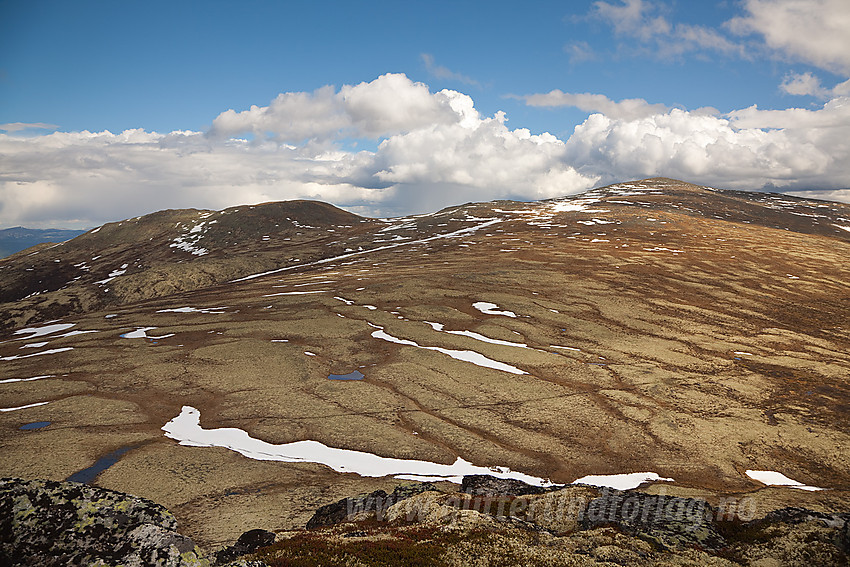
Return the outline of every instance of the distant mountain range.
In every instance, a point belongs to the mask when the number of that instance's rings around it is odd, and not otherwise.
[[[64,242],[84,233],[86,231],[78,230],[52,229],[35,229],[19,227],[0,230],[0,258],[6,257],[18,252],[39,244]]]

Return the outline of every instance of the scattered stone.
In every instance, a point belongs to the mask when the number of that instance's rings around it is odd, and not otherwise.
[[[850,560],[843,533],[847,525],[835,526],[833,522],[829,521],[831,516],[846,516],[842,514],[823,514],[800,508],[775,510],[763,518],[735,526],[725,534],[730,544],[730,556],[740,563],[747,565],[777,565],[799,567],[835,565],[840,566],[850,565]]]
[[[336,502],[319,507],[314,514],[306,524],[306,529],[313,529],[335,525],[344,522],[351,516],[355,515],[355,511],[371,511],[375,510],[379,501],[385,501],[387,497],[387,493],[382,490],[378,490],[371,493],[350,497],[344,498]]]
[[[843,527],[839,533],[838,540],[838,544],[839,546],[845,554],[850,555],[850,520],[845,522]]]

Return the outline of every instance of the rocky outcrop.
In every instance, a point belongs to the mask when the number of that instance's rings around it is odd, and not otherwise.
[[[259,549],[273,544],[275,540],[275,533],[261,529],[254,529],[243,533],[237,540],[234,545],[226,547],[215,553],[215,565],[226,565],[245,555],[253,553]]]
[[[827,514],[798,507],[785,507],[767,513],[761,522],[780,522],[788,524],[797,524],[806,522],[817,521],[828,527],[844,527],[850,519],[850,514],[846,513],[838,514]]]
[[[0,564],[9,565],[60,567],[69,565],[186,567],[208,565],[191,539],[176,532],[176,519],[165,508],[149,500],[118,492],[77,483],[0,478]]]
[[[391,506],[401,501],[426,491],[437,490],[432,483],[418,483],[398,486],[389,494],[380,489],[371,493],[345,498],[333,503],[320,507],[306,524],[306,529],[313,529],[335,525],[346,521],[350,521],[358,518],[358,516],[376,514],[379,520],[383,520],[383,516]]]
[[[344,499],[320,508],[309,522],[310,530],[294,530],[277,536],[259,528],[243,533],[233,545],[221,549],[208,561],[190,539],[176,532],[176,519],[163,507],[143,498],[77,483],[39,480],[0,479],[0,565],[127,567],[180,567],[220,565],[231,567],[263,567],[276,564],[320,565],[475,564],[515,567],[540,564],[588,566],[604,563],[626,565],[709,565],[731,567],[736,565],[847,566],[850,514],[817,512],[803,508],[782,508],[748,522],[719,513],[703,500],[577,485],[541,489],[513,482],[477,477],[464,481],[467,491],[445,491],[428,482],[397,486],[392,492],[378,491]]]
[[[303,565],[323,565],[323,560],[362,565],[383,565],[386,556],[431,557],[435,564],[495,564],[514,567],[538,564],[596,565],[600,562],[625,565],[709,565],[731,567],[737,565],[848,566],[850,514],[823,513],[802,508],[782,508],[748,522],[708,504],[704,499],[676,497],[630,490],[622,491],[585,485],[542,488],[482,475],[465,478],[460,491],[443,491],[431,485],[406,485],[388,494],[382,490],[342,500],[321,508],[310,522],[311,531],[293,532],[257,557],[264,560],[302,561]]]
[[[704,499],[682,498],[628,491],[624,492],[615,490],[605,489],[600,497],[591,500],[583,515],[581,525],[585,529],[603,526],[613,526],[625,533],[637,536],[653,543],[663,549],[683,549],[689,547],[696,547],[701,549],[718,550],[728,545],[711,519],[717,517],[714,510]]]
[[[538,494],[542,494],[553,490],[557,490],[558,487],[552,488],[546,488],[530,485],[519,480],[498,478],[488,475],[468,475],[463,477],[461,488],[461,492],[473,495],[482,496],[520,496]]]
[[[763,517],[749,522],[739,523],[732,522],[722,526],[727,539],[730,543],[731,556],[744,565],[775,565],[807,567],[811,565],[850,565],[850,547],[848,543],[848,531],[850,527],[850,513],[829,514],[798,507],[787,507],[769,512]]]

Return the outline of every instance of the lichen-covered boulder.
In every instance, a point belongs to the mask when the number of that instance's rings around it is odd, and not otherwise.
[[[426,491],[393,504],[386,512],[384,519],[391,523],[395,522],[410,523],[415,522],[431,526],[437,526],[459,530],[482,529],[492,529],[498,526],[496,517],[472,508],[468,503],[470,499],[468,494],[447,494],[435,491]]]
[[[0,478],[0,564],[56,567],[69,565],[186,567],[208,565],[191,539],[176,532],[176,519],[165,508],[149,500],[118,492],[78,483]]]
[[[342,499],[336,502],[320,507],[306,524],[306,529],[313,529],[331,526],[347,521],[373,516],[377,516],[378,521],[382,521],[387,510],[396,503],[427,491],[436,490],[430,482],[401,485],[397,486],[392,493],[388,494],[381,489],[370,493]]]
[[[518,496],[542,494],[558,489],[560,487],[542,487],[530,485],[520,480],[500,478],[488,475],[465,475],[462,480],[461,491],[470,495],[497,497],[504,496]]]
[[[519,513],[520,517],[540,528],[555,534],[561,534],[575,531],[581,528],[581,521],[589,503],[602,493],[601,489],[586,485],[569,485],[544,494],[529,495],[518,497],[512,504],[513,509]]]
[[[631,491],[623,492],[605,488],[601,495],[590,502],[581,520],[582,527],[586,529],[602,526],[613,526],[626,533],[651,541],[663,549],[682,549],[692,547],[707,550],[716,550],[724,547],[726,542],[718,530],[712,519],[716,513],[703,499],[682,498],[659,495],[652,495]]]

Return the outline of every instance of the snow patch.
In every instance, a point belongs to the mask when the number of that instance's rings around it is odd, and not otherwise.
[[[188,232],[175,238],[169,246],[175,248],[191,253],[193,255],[201,256],[210,253],[207,249],[198,246],[198,242],[203,238],[204,234],[212,224],[218,222],[214,220],[212,221],[203,221],[194,225]]]
[[[481,366],[524,376],[527,372],[508,364],[490,359],[475,351],[447,349],[440,347],[423,346],[413,341],[408,340],[395,337],[385,332],[382,327],[373,326],[378,329],[372,332],[372,337],[395,343],[439,352],[447,355],[455,359]]]
[[[122,338],[134,339],[137,338],[162,339],[174,336],[174,333],[164,335],[160,336],[150,336],[146,334],[148,331],[156,329],[158,327],[141,327],[133,331],[119,335]]]
[[[755,470],[746,470],[745,472],[748,477],[764,484],[774,486],[781,486],[809,491],[817,491],[826,490],[823,488],[805,485],[798,481],[792,479],[778,472],[773,471]]]
[[[41,375],[37,376],[28,378],[12,378],[8,379],[0,380],[0,384],[6,383],[19,382],[33,381],[47,378],[51,378],[56,375]]]
[[[36,356],[54,354],[63,352],[73,350],[73,347],[65,347],[61,348],[51,349],[48,350],[26,355],[16,355],[4,357],[0,357],[0,361],[8,361],[12,360],[28,358]]]
[[[12,334],[16,335],[30,333],[27,337],[22,337],[17,340],[28,340],[34,338],[51,334],[68,329],[76,325],[72,323],[63,323],[61,324],[51,324],[39,327],[31,327],[17,330]]]
[[[75,330],[58,336],[57,338],[63,338],[75,336],[84,334],[95,333],[100,332],[96,330]]]
[[[473,303],[473,307],[485,314],[492,315],[501,315],[514,318],[518,316],[514,312],[510,311],[503,310],[499,310],[498,305],[493,303],[480,301]]]
[[[491,467],[477,466],[459,457],[450,465],[417,460],[383,457],[366,452],[330,447],[319,442],[308,440],[279,444],[273,444],[251,437],[242,429],[230,428],[203,429],[200,425],[200,411],[190,406],[183,406],[181,413],[162,427],[166,437],[176,440],[182,445],[200,447],[224,447],[256,460],[322,464],[339,473],[354,473],[364,477],[375,477],[392,476],[399,479],[416,480],[438,480],[461,483],[464,476],[482,474],[508,479],[515,479],[536,486],[552,486],[549,480],[514,471],[505,467]]]
[[[164,313],[168,312],[183,313],[191,313],[214,314],[221,314],[226,313],[222,310],[227,308],[225,307],[201,308],[185,307],[181,307],[177,308],[164,309],[156,311],[156,313]]]
[[[452,331],[444,330],[444,324],[423,321],[432,327],[435,331],[444,332],[450,334],[468,337],[479,341],[497,345],[521,348],[530,348],[527,344],[494,339],[478,333],[466,330]]]
[[[664,478],[653,472],[639,472],[633,473],[606,475],[588,475],[576,480],[571,484],[585,484],[594,486],[609,487],[618,490],[627,490],[636,488],[644,483],[661,481],[666,482],[674,482],[674,478]]]
[[[40,406],[45,405],[50,402],[45,401],[43,402],[39,402],[22,406],[7,408],[0,408],[0,412],[7,412],[20,410]]]
[[[330,290],[315,290],[313,291],[299,291],[281,292],[269,294],[264,294],[263,297],[283,296],[288,295],[303,295],[310,294],[325,293]]]
[[[114,270],[110,272],[107,278],[94,282],[94,283],[98,284],[103,285],[111,281],[117,277],[125,274],[127,269],[129,265],[124,263],[119,269]]]

